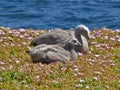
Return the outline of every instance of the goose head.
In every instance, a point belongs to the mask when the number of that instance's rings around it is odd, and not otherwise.
[[[73,49],[77,48],[75,47],[80,47],[81,45],[81,43],[75,38],[72,38],[68,39],[66,43],[66,47],[68,50]]]
[[[79,25],[77,26],[76,26],[75,30],[75,34],[76,38],[80,37],[82,34],[88,41],[90,37],[90,32],[87,26],[83,25]]]

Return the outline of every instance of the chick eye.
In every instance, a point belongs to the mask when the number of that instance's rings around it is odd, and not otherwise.
[[[76,43],[76,40],[72,40],[73,43]]]

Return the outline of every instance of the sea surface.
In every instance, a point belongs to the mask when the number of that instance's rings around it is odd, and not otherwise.
[[[43,29],[48,29],[59,28],[68,29],[73,28],[79,24],[83,24],[87,26],[91,29],[98,28],[106,27],[114,30],[115,29],[120,29],[120,0],[0,0],[0,26],[8,27],[13,28],[24,28]]]

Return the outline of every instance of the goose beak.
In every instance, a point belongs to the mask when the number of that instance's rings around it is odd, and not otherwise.
[[[79,41],[79,46],[83,46],[82,45]]]
[[[78,40],[77,44],[78,42],[78,46],[82,46],[82,45]]]
[[[27,48],[26,53],[28,53],[29,54],[31,50],[31,48],[29,46],[28,49]]]

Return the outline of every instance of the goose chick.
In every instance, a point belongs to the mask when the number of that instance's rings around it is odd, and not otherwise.
[[[76,60],[78,56],[77,55],[77,54],[74,49],[75,46],[79,46],[81,45],[77,39],[71,39],[67,40],[65,47],[66,49],[63,48],[57,45],[49,45],[43,44],[36,46],[32,48],[30,48],[26,51],[31,57],[33,61],[34,62],[49,63],[57,61],[64,62],[74,60]]]
[[[50,45],[55,44],[60,46],[64,48],[65,48],[66,41],[70,38],[75,38],[75,35],[72,35],[64,30],[58,28],[57,27],[54,31],[43,34],[39,36],[32,40],[31,44],[34,46],[36,46],[42,44],[46,44]]]

